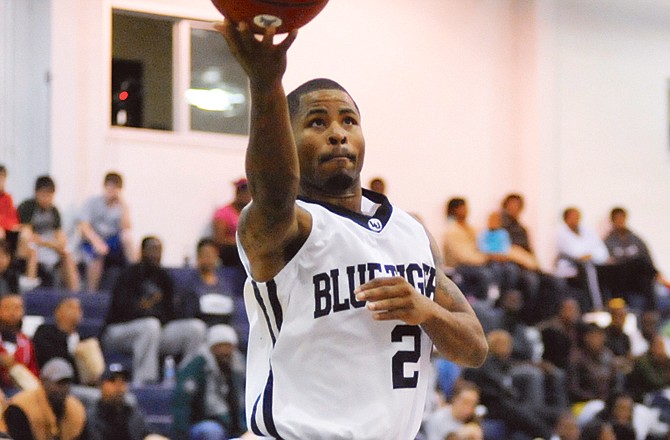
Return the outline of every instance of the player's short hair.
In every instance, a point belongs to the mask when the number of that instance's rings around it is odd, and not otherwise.
[[[111,184],[120,188],[124,187],[123,186],[123,179],[121,175],[119,173],[115,172],[109,172],[105,175],[104,180],[104,185]]]
[[[339,90],[347,94],[351,99],[358,113],[360,114],[360,110],[352,96],[345,88],[335,81],[327,78],[317,78],[306,82],[299,86],[287,95],[289,114],[291,121],[298,112],[300,104],[300,98],[306,94],[318,90]]]
[[[46,190],[55,191],[55,183],[51,177],[47,175],[42,175],[44,176],[40,176],[36,179],[35,186],[35,191]]]

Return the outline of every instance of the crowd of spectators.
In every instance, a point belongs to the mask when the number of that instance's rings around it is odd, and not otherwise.
[[[447,272],[467,296],[487,333],[490,353],[482,368],[462,370],[443,359],[436,358],[436,397],[428,407],[421,438],[460,438],[456,428],[474,421],[482,426],[485,438],[494,440],[569,439],[667,439],[670,420],[670,359],[666,345],[668,310],[659,304],[658,292],[667,294],[668,282],[655,267],[646,243],[627,227],[627,210],[617,206],[610,212],[611,230],[603,237],[581,222],[581,211],[575,207],[566,208],[556,234],[556,261],[550,271],[541,271],[529,235],[520,217],[525,203],[520,194],[510,194],[503,199],[500,210],[490,214],[486,227],[478,229],[467,222],[468,206],[464,198],[454,197],[446,205],[447,227],[442,243]],[[454,425],[450,411],[457,411],[461,394],[459,386],[464,381],[477,391],[481,411],[474,411]],[[451,431],[436,431],[436,423],[443,429],[450,426]]]
[[[177,276],[161,265],[162,241],[156,236],[143,237],[137,253],[130,237],[130,214],[122,196],[123,178],[113,171],[104,176],[102,194],[88,199],[76,221],[81,240],[76,259],[64,233],[58,209],[52,204],[56,184],[48,175],[37,178],[34,197],[16,207],[4,189],[7,170],[0,165],[0,374],[5,412],[0,426],[17,439],[40,437],[17,434],[39,422],[66,439],[138,439],[152,436],[128,389],[155,385],[166,379],[160,365],[167,357],[179,364],[173,384],[173,439],[232,438],[245,434],[243,395],[247,326],[241,286],[221,275],[220,264],[239,266],[239,259],[233,258],[235,228],[241,210],[250,199],[246,179],[235,180],[235,199],[212,214],[212,235],[196,243],[196,265]],[[435,394],[428,403],[419,439],[477,439],[506,440],[606,438],[610,431],[618,439],[667,439],[670,417],[670,401],[665,391],[670,383],[670,361],[663,329],[666,313],[657,304],[656,287],[669,284],[655,268],[646,244],[626,226],[627,212],[618,206],[611,211],[611,231],[603,238],[582,224],[579,208],[566,208],[556,237],[557,259],[552,271],[542,271],[521,218],[525,202],[520,194],[510,194],[502,200],[500,209],[490,213],[486,226],[478,229],[468,221],[468,201],[456,196],[446,203],[447,226],[442,243],[446,271],[467,296],[488,335],[490,355],[481,369],[464,369],[435,357]],[[22,333],[23,305],[21,293],[39,286],[69,291],[57,305],[53,317],[30,336]],[[84,347],[77,328],[83,318],[78,292],[105,292],[111,298],[105,321],[95,342]],[[128,363],[81,363],[87,354],[118,353],[126,356]],[[379,191],[385,191],[384,179],[376,178],[370,183]]]
[[[56,184],[49,175],[36,178],[34,197],[15,206],[12,198],[5,190],[7,169],[0,165],[0,386],[1,429],[17,440],[52,438],[68,439],[133,440],[161,437],[151,431],[130,390],[157,387],[171,390],[173,426],[169,435],[175,439],[228,439],[245,434],[244,399],[244,352],[248,332],[240,281],[220,270],[223,257],[232,266],[241,264],[231,258],[230,237],[234,239],[237,219],[242,208],[249,200],[245,179],[236,180],[236,200],[212,214],[212,238],[205,237],[196,244],[197,264],[172,272],[161,264],[162,242],[157,236],[143,236],[137,255],[130,234],[130,212],[122,197],[123,180],[121,174],[112,171],[103,178],[103,194],[88,199],[75,220],[80,242],[68,244],[58,209],[53,203]],[[52,314],[30,334],[23,333],[24,295],[37,287],[63,293]],[[104,321],[94,336],[82,340],[79,330],[84,317],[79,295],[103,295],[109,298]],[[167,365],[174,365],[175,371],[168,370]]]

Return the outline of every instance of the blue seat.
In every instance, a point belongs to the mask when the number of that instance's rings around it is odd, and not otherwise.
[[[172,414],[172,398],[174,390],[172,387],[167,387],[160,385],[145,385],[131,388],[132,393],[136,396],[138,407],[144,415],[147,423],[152,431],[165,436],[170,437],[172,430],[173,417]]]
[[[61,299],[66,295],[66,291],[54,288],[37,288],[31,291],[26,292],[22,295],[24,302],[25,315],[33,315],[42,316],[46,318],[52,317],[56,306]]]
[[[104,321],[111,301],[111,295],[107,292],[83,293],[75,294],[63,289],[51,288],[37,288],[23,294],[25,315],[33,315],[42,316],[46,318],[52,318],[56,305],[60,302],[62,298],[70,296],[78,298],[81,304],[84,319],[88,319]]]

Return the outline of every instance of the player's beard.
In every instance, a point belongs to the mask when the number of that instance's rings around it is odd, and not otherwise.
[[[347,190],[353,185],[354,181],[353,177],[347,174],[342,173],[329,177],[324,183],[324,188],[327,192],[332,193],[339,193]]]

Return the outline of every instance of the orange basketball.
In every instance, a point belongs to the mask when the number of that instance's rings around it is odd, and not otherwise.
[[[278,28],[277,33],[285,33],[303,26],[316,17],[327,4],[328,0],[212,0],[213,4],[225,17],[234,22],[245,22],[251,25],[254,33],[264,33],[264,29],[274,25]]]

